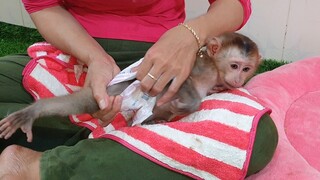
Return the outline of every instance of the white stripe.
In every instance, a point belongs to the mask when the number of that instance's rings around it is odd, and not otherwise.
[[[29,47],[43,46],[49,46],[50,45],[51,47],[51,44],[50,44],[46,42],[39,42],[35,43],[28,47],[31,48]]]
[[[110,134],[114,135],[124,140],[130,144],[136,147],[141,151],[152,156],[161,162],[166,164],[169,166],[182,171],[190,173],[202,178],[207,179],[213,179],[211,180],[220,179],[209,173],[208,172],[197,169],[191,166],[188,166],[177,161],[167,156],[153,148],[147,144],[141,141],[134,138],[123,132],[119,131],[112,131],[114,132],[110,132]]]
[[[238,88],[238,90],[248,95],[252,96],[247,89],[243,88]]]
[[[201,110],[193,113],[185,117],[178,121],[187,122],[199,122],[204,120],[208,120],[221,123],[222,124],[233,127],[246,132],[250,132],[250,131],[252,127],[252,123],[254,116],[250,116],[241,114],[235,113],[226,109],[214,109],[210,110]]]
[[[77,86],[69,84],[65,84],[65,86],[66,86],[72,90],[74,92],[78,91],[83,88],[81,86]]]
[[[90,133],[88,137],[88,139],[92,139],[95,138],[95,136],[94,138],[92,133]]]
[[[72,120],[76,123],[82,122],[77,118],[77,115],[71,115]]]
[[[142,127],[156,133],[159,135],[169,139],[185,147],[193,150],[206,157],[220,161],[231,166],[238,167],[236,168],[242,169],[244,163],[246,159],[246,150],[242,150],[238,148],[210,138],[203,136],[185,132],[163,125],[157,124],[159,125],[149,126]]]
[[[82,122],[84,123],[92,127],[92,128],[96,128],[98,126],[96,124],[91,122],[92,121],[84,121],[86,122]]]
[[[34,96],[36,100],[37,98],[37,100],[41,98],[40,97],[39,94],[35,91],[31,90],[31,91]]]
[[[70,55],[66,55],[66,54],[61,53],[57,56],[56,57],[56,58],[66,63],[69,63],[70,59]]]
[[[43,66],[47,67],[46,61],[43,59],[39,59],[37,62]]]
[[[108,133],[115,130],[115,127],[111,124],[109,124],[109,125],[103,128],[106,133]]]
[[[34,78],[47,88],[54,96],[59,96],[69,94],[69,93],[65,87],[51,74],[46,70],[41,67],[40,65],[36,65],[36,66],[32,72],[31,71],[30,76]]]
[[[209,100],[220,100],[233,102],[242,103],[255,108],[259,110],[263,110],[265,108],[262,105],[257,102],[246,97],[230,93],[215,93],[211,95],[204,98],[202,101]]]
[[[36,57],[47,55],[47,52],[45,51],[37,51],[36,53]]]

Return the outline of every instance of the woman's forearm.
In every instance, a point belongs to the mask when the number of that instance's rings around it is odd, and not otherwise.
[[[193,28],[198,35],[200,39],[201,45],[205,45],[205,40],[210,37],[215,36],[227,31],[234,31],[239,28],[243,21],[243,8],[241,4],[238,0],[216,0],[209,8],[207,13],[203,15],[191,20],[186,23]]]
[[[107,60],[114,61],[103,49],[86,31],[74,18],[70,13],[63,8],[59,6],[55,6],[53,7],[47,8],[30,14],[30,15],[38,30],[45,39],[50,43],[59,49],[74,56],[84,63],[89,65],[91,61],[96,60],[109,59]]]

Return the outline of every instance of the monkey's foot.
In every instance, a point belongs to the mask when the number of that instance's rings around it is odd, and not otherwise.
[[[3,180],[18,180],[22,180],[29,179],[36,180],[40,179],[40,161],[41,153],[19,146],[16,145],[12,145],[8,147],[1,153],[0,160],[0,179]]]
[[[24,110],[20,111],[19,111],[12,114],[0,121],[0,138],[2,138],[7,139],[11,137],[14,132],[16,132],[17,129],[21,128],[21,129],[27,136],[27,141],[30,142],[32,141],[32,127],[34,120],[35,119],[33,114],[28,113],[28,111]]]

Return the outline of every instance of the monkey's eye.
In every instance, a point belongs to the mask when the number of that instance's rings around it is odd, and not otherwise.
[[[243,68],[244,73],[245,72],[247,72],[251,69],[248,67],[247,67]]]
[[[238,65],[236,64],[231,64],[231,68],[234,69],[238,69]]]

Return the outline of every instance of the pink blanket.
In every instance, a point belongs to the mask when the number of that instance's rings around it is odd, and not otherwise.
[[[320,57],[315,57],[302,60],[282,66],[272,71],[261,74],[253,78],[245,87],[249,92],[263,101],[262,104],[272,109],[271,117],[275,121],[279,134],[279,142],[273,160],[260,172],[247,179],[267,180],[319,180],[320,178],[320,88]]]
[[[163,166],[196,179],[244,179],[249,163],[258,122],[262,115],[270,111],[260,104],[256,98],[251,95],[244,88],[240,88],[205,97],[198,111],[185,117],[177,117],[174,122],[161,124],[149,125],[137,125],[129,128],[126,123],[128,119],[120,113],[111,124],[106,127],[101,127],[97,120],[88,115],[71,116],[70,119],[78,125],[88,127],[92,132],[89,138],[109,138],[119,142],[141,155]],[[57,96],[70,93],[78,89],[83,85],[86,72],[86,67],[79,64],[76,59],[63,53],[46,43],[37,43],[29,48],[28,51],[32,59],[24,71],[24,77],[23,82],[26,89],[37,99],[47,97]]]

